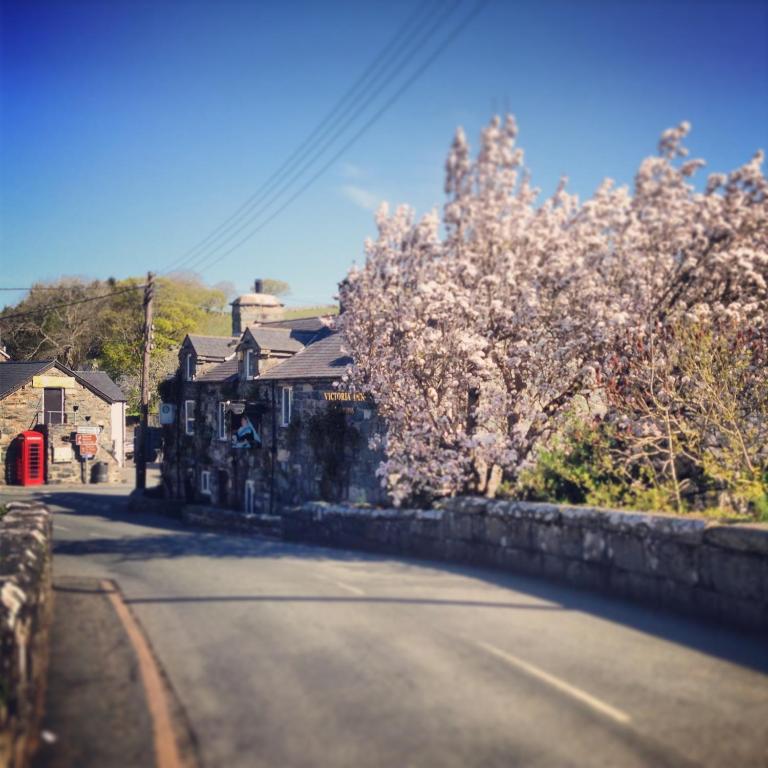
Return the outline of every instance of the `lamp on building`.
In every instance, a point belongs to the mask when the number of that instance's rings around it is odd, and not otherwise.
[[[236,415],[241,415],[245,412],[246,403],[243,401],[228,401],[228,408],[230,412]]]

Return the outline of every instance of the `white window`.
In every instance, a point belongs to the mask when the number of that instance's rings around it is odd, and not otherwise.
[[[210,470],[202,470],[200,477],[200,489],[201,493],[211,495],[210,478]]]
[[[255,480],[247,480],[245,484],[245,492],[244,507],[246,513],[254,513],[255,509]]]
[[[185,400],[185,431],[188,436],[194,434],[195,428],[195,400]]]
[[[288,426],[290,423],[292,415],[292,387],[287,387],[281,387],[281,426]]]
[[[195,378],[195,359],[193,353],[187,353],[185,361],[185,377],[187,381],[193,381]]]
[[[254,350],[250,349],[247,349],[245,355],[245,375],[246,379],[251,379],[255,378],[257,374],[256,367],[256,360]]]
[[[226,402],[221,401],[218,403],[217,418],[217,436],[219,440],[226,441],[228,437],[227,433],[226,412]]]

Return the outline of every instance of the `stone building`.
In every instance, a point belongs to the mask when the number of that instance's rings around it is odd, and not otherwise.
[[[26,431],[36,431],[44,434],[46,451],[45,476],[47,483],[81,483],[90,481],[94,464],[99,461],[107,465],[107,480],[117,481],[125,461],[125,415],[126,399],[119,387],[102,371],[72,371],[56,361],[19,362],[7,360],[0,365],[0,459],[3,469],[0,484],[16,482],[16,461],[19,434]]]
[[[251,512],[277,512],[281,507],[309,499],[380,503],[387,500],[374,471],[382,457],[368,447],[370,438],[383,429],[372,401],[344,391],[340,381],[350,359],[343,354],[341,334],[328,329],[319,317],[261,322],[245,327],[234,346],[229,338],[219,339],[220,363],[200,367],[187,362],[187,355],[194,354],[192,341],[182,346],[178,374],[160,387],[163,402],[176,404],[174,423],[164,426],[163,479],[167,494],[173,497]],[[233,302],[233,332],[243,320]]]

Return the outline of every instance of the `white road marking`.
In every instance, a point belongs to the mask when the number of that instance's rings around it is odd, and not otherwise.
[[[54,528],[57,530],[70,531],[71,529],[67,527],[60,524],[54,522]]]
[[[585,704],[597,712],[621,724],[628,724],[631,720],[628,714],[606,703],[586,692],[547,672],[492,645],[478,641],[477,645],[486,651],[567,695]]]
[[[353,594],[361,596],[365,595],[364,591],[356,587],[337,581],[332,582],[340,588],[348,591]]]

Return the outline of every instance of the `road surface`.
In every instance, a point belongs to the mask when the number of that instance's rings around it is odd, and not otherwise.
[[[56,579],[114,579],[146,634],[194,731],[201,764],[208,767],[415,766],[759,766],[768,765],[768,645],[764,637],[744,635],[541,581],[487,571],[189,529],[163,518],[128,513],[123,490],[92,490],[87,493],[55,492],[47,495],[54,513]]]

